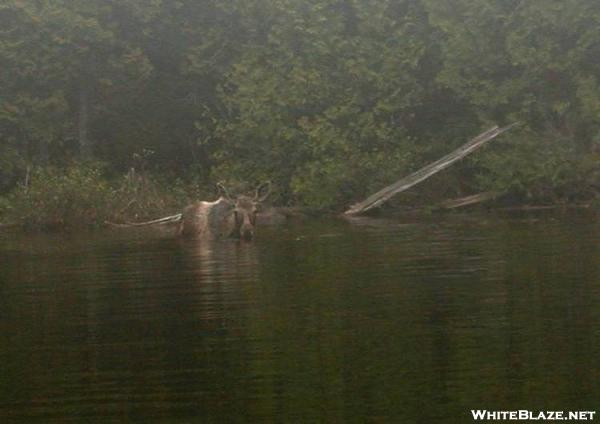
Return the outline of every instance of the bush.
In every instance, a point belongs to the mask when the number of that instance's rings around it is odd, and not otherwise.
[[[482,191],[490,190],[508,194],[527,202],[552,204],[586,202],[595,197],[594,181],[598,181],[599,163],[595,155],[578,152],[569,140],[548,138],[543,140],[532,138],[521,138],[517,136],[510,142],[496,146],[478,157],[474,156],[473,161],[481,166],[481,173],[476,177]]]
[[[146,176],[130,172],[125,176],[112,181],[106,177],[101,164],[95,163],[79,163],[65,169],[49,168],[33,170],[28,187],[21,186],[5,200],[3,208],[7,221],[21,224],[25,227],[38,229],[91,227],[102,225],[107,221],[129,221],[154,218],[180,210],[194,192],[178,180],[168,186]]]
[[[106,218],[114,193],[106,182],[101,177],[100,167],[93,165],[73,166],[65,171],[51,168],[33,170],[28,187],[19,187],[10,198],[9,217],[27,227],[34,228],[46,228],[70,226],[82,226],[96,224]]]

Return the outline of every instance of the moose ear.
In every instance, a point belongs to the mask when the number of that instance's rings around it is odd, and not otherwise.
[[[231,200],[231,195],[230,197],[229,193],[223,184],[224,183],[219,182],[215,185],[217,186],[217,190],[219,195],[226,198],[226,199]]]
[[[259,185],[256,189],[254,200],[259,203],[264,201],[270,195],[271,191],[271,185],[272,187],[270,180]]]

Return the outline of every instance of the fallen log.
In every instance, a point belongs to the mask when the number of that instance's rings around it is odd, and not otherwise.
[[[526,205],[506,207],[501,208],[498,210],[507,211],[533,211],[544,210],[567,209],[587,209],[592,208],[591,204],[558,204],[554,205]]]
[[[109,221],[105,221],[105,224],[115,227],[123,228],[132,227],[136,227],[154,225],[162,225],[175,223],[180,221],[182,217],[182,213],[177,214],[149,221],[134,223],[129,222],[123,223],[114,223]]]
[[[358,215],[381,205],[395,195],[410,188],[442,170],[476,150],[489,141],[506,131],[517,125],[519,123],[514,123],[510,125],[502,128],[496,126],[488,130],[474,138],[459,148],[438,160],[388,186],[368,197],[364,200],[351,206],[348,210],[344,212],[347,215]]]
[[[17,223],[0,223],[0,229],[5,228],[14,228],[19,226],[19,224]]]
[[[499,194],[495,192],[485,192],[456,199],[446,200],[438,206],[443,209],[452,209],[470,205],[480,203],[494,198]]]

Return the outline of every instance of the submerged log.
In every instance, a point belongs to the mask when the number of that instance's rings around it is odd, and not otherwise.
[[[510,125],[502,128],[496,126],[488,130],[474,138],[456,150],[438,160],[384,188],[362,201],[351,206],[345,213],[347,215],[358,215],[381,205],[395,195],[410,188],[442,170],[476,150],[489,141],[506,131],[517,125],[519,123],[514,123]]]

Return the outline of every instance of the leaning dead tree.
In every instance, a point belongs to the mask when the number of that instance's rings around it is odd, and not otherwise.
[[[514,123],[510,125],[502,128],[496,126],[479,135],[454,151],[438,160],[384,188],[368,197],[364,200],[351,206],[345,213],[347,215],[358,215],[381,205],[395,195],[410,188],[442,170],[473,152],[489,141],[506,131],[517,125],[519,123]]]

